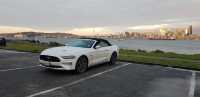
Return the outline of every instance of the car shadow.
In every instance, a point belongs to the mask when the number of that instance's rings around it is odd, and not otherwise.
[[[60,76],[65,75],[63,76],[70,75],[79,75],[88,74],[88,73],[101,71],[107,69],[107,67],[112,67],[112,65],[110,65],[107,63],[101,63],[103,64],[98,64],[94,66],[89,67],[87,71],[83,73],[79,74],[81,73],[77,73],[73,70],[59,70],[49,69],[43,68],[43,70],[41,72],[53,75],[57,75]]]
[[[89,67],[87,71],[90,71],[98,69],[109,66],[113,66],[111,65],[110,65],[107,63],[102,63],[100,64],[99,64]]]
[[[75,75],[77,73],[71,70],[59,70],[49,69],[43,68],[42,72],[45,73],[53,75],[65,75],[66,77],[66,73],[68,75]]]

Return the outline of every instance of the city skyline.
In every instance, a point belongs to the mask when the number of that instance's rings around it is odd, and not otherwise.
[[[60,31],[49,31],[41,30],[30,28],[22,27],[18,27],[0,26],[0,33],[8,33],[25,32],[36,32],[53,33],[61,33],[65,32],[63,33],[68,33],[84,36],[93,35],[91,36],[96,35],[102,35],[119,34],[121,32],[156,32],[163,28],[171,30],[169,29],[173,29],[186,28],[191,25],[173,25],[165,24],[161,24],[159,25],[144,25],[122,28],[123,30],[119,31],[121,30],[115,31],[115,32],[110,29],[112,28],[106,27],[101,27],[85,28],[75,28],[70,30]],[[200,33],[196,33],[194,32],[198,32],[198,28],[195,28],[194,30],[194,25],[191,26],[193,26],[194,34],[200,34]],[[196,25],[195,27],[197,27]]]

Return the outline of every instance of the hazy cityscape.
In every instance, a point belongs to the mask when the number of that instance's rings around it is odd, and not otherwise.
[[[142,32],[142,31],[135,32],[129,31],[121,32],[117,32],[114,34],[105,34],[107,35],[101,34],[96,34],[92,36],[83,36],[86,37],[92,37],[103,38],[120,39],[137,39],[154,40],[200,40],[200,35],[196,34],[193,34],[193,29],[192,25],[190,25],[186,27],[172,28],[163,27],[157,30],[153,31],[146,31]],[[82,37],[82,36],[70,33],[64,32],[47,33],[41,32],[37,32],[29,31],[31,32],[26,32],[8,33],[0,33],[0,37],[4,37],[10,39],[30,39],[34,40],[38,38],[38,37],[43,38],[77,38]]]

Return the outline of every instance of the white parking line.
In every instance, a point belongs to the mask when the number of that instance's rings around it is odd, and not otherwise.
[[[48,93],[62,88],[65,87],[66,87],[79,83],[92,78],[102,75],[102,74],[110,72],[121,68],[129,65],[130,64],[132,63],[127,63],[113,68],[112,68],[99,73],[95,74],[92,75],[84,78],[82,78],[76,81],[70,82],[72,83],[65,84],[61,86],[56,87],[51,89],[46,90],[36,93],[32,94],[26,97],[33,97]]]
[[[184,69],[171,67],[167,67],[165,68],[172,69],[180,71],[193,72],[200,73],[200,71],[194,70]]]
[[[8,69],[0,70],[0,72],[12,71],[19,70],[28,69],[38,67],[40,65],[35,65],[37,66],[33,66],[21,68]]]
[[[189,96],[187,97],[194,97],[195,90],[196,78],[196,72],[192,72],[192,75],[190,79],[190,85],[189,92]]]
[[[29,53],[27,52],[21,52],[12,50],[8,50],[0,49],[0,53]]]
[[[180,71],[191,72],[192,74],[190,78],[190,85],[189,90],[188,97],[194,97],[195,90],[196,84],[196,73],[200,73],[200,71],[193,70],[183,69],[179,68],[167,67],[168,69],[172,69]]]

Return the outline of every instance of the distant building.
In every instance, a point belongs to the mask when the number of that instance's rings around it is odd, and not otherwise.
[[[193,30],[192,29],[192,25],[191,25],[185,29],[185,33],[186,35],[190,35],[194,32],[192,32]]]
[[[20,39],[24,38],[24,35],[22,33],[18,33],[14,35],[14,38],[20,38]]]
[[[160,28],[160,35],[164,35],[162,36],[166,35],[167,32],[168,34],[168,29],[166,28]]]

